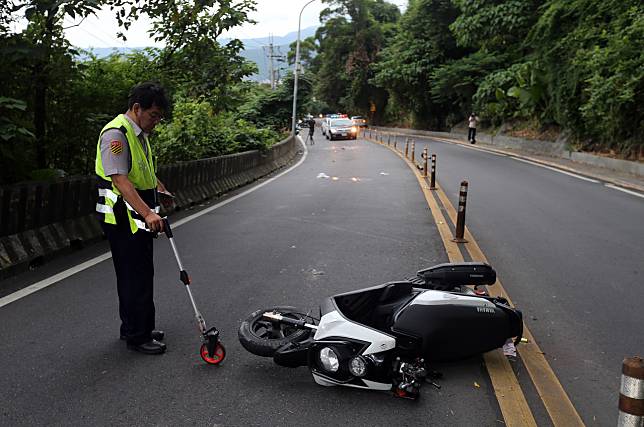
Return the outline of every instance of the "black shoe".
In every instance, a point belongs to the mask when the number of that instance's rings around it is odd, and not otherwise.
[[[146,354],[154,355],[159,354],[163,354],[166,350],[166,345],[158,341],[151,339],[151,340],[141,344],[127,344],[127,348],[136,351]]]
[[[164,331],[157,330],[153,330],[151,333],[151,338],[154,340],[161,341],[163,340],[165,335],[164,332]],[[126,340],[127,338],[126,336],[122,335],[120,337],[121,340]]]

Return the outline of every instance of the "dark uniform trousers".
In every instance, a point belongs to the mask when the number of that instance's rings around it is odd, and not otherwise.
[[[140,230],[133,234],[128,227],[109,224],[101,222],[103,230],[109,242],[117,279],[117,287],[119,302],[119,312],[122,323],[120,330],[121,336],[126,337],[128,343],[136,345],[149,341],[151,332],[155,327],[155,308],[153,298],[153,278],[154,274],[153,253],[153,237],[152,233]]]

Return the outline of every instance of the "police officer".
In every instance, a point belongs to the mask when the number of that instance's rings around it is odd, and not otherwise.
[[[146,82],[134,87],[130,92],[127,112],[116,117],[102,129],[98,142],[95,169],[99,181],[97,210],[103,230],[109,242],[116,274],[121,324],[120,335],[130,349],[147,354],[161,354],[165,352],[164,333],[155,329],[155,310],[153,298],[153,232],[163,232],[163,221],[159,214],[156,191],[166,192],[165,186],[156,178],[152,152],[147,136],[162,119],[169,106],[164,89],[156,83]]]

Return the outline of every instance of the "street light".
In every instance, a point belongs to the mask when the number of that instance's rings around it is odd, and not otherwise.
[[[301,17],[304,10],[308,5],[316,0],[310,0],[303,6],[299,14],[298,27],[296,46],[296,55],[294,67],[294,86],[293,97],[292,120],[292,136],[295,137],[296,121],[297,94],[298,86],[298,67],[300,59],[300,37]]]

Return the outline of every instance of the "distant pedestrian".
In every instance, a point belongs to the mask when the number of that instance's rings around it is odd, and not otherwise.
[[[316,123],[313,117],[310,117],[307,122],[309,129],[309,134],[310,144],[313,145],[314,143],[314,138],[313,140]]]
[[[100,133],[97,148],[95,168],[98,179],[98,202],[96,209],[100,215],[101,225],[110,245],[116,277],[121,322],[120,333],[121,339],[126,341],[128,348],[147,354],[161,354],[167,349],[162,342],[165,333],[155,329],[155,308],[153,298],[153,232],[163,232],[163,220],[158,214],[157,191],[167,193],[165,187],[156,176],[152,150],[147,136],[161,120],[168,109],[168,101],[163,88],[158,84],[147,82],[134,87],[129,96],[127,112],[119,115],[107,124]]]
[[[468,140],[471,144],[475,144],[476,142],[476,130],[479,119],[475,112],[472,112],[469,117],[468,120]]]

